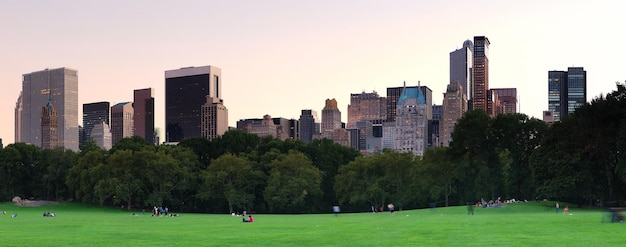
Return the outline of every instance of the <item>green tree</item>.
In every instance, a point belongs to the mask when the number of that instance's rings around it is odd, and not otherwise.
[[[72,166],[76,165],[78,158],[78,154],[68,149],[60,148],[61,147],[53,149],[45,149],[41,150],[41,155],[42,159],[41,164],[43,172],[43,180],[46,190],[46,194],[45,198],[49,200],[57,200],[69,198],[72,196],[69,192],[66,182],[66,178],[69,170]]]
[[[21,165],[21,155],[17,149],[10,145],[0,151],[0,179],[2,186],[0,186],[0,201],[10,201],[13,196],[19,195],[20,187],[20,182],[19,180],[24,178],[23,174],[24,174],[23,168]]]
[[[94,194],[95,187],[99,180],[103,179],[108,177],[107,169],[102,169],[107,162],[107,151],[100,149],[94,149],[96,150],[89,151],[85,153],[78,159],[78,163],[69,169],[66,181],[67,185],[73,192],[74,197],[82,202],[89,203],[99,203],[98,197]],[[101,169],[96,169],[98,167]]]
[[[384,183],[385,169],[382,163],[376,162],[370,157],[360,157],[340,168],[336,177],[335,190],[338,200],[341,205],[349,205],[358,207],[358,205],[379,207],[384,205],[388,197],[387,193],[384,189]]]
[[[464,175],[463,172],[466,168],[464,164],[460,164],[451,159],[447,148],[438,147],[436,148],[427,149],[424,154],[423,161],[423,174],[419,177],[425,180],[429,189],[427,191],[431,199],[436,202],[443,199],[445,207],[450,205],[450,197],[455,193],[458,180]]]
[[[305,212],[313,209],[308,206],[315,200],[320,199],[322,192],[320,188],[322,177],[322,173],[317,167],[313,166],[311,161],[302,153],[293,151],[289,153],[283,158],[272,162],[270,171],[266,187],[264,191],[264,197],[273,212],[283,212],[287,211],[294,212]]]
[[[460,179],[458,188],[461,195],[461,203],[474,200],[485,197],[490,198],[494,198],[500,196],[504,191],[504,187],[503,170],[499,160],[496,143],[492,130],[492,122],[490,117],[482,110],[474,110],[466,113],[462,118],[458,120],[452,135],[453,140],[450,144],[450,152],[452,160],[461,164],[467,164],[465,171],[465,175]]]
[[[534,118],[530,118],[524,114],[500,114],[493,119],[492,130],[493,139],[496,143],[496,151],[499,155],[505,179],[507,195],[517,198],[531,198],[535,192],[531,169],[528,164],[530,155],[539,145],[541,140],[546,134],[548,127],[543,121]]]
[[[252,208],[255,197],[255,192],[263,179],[263,173],[253,169],[251,162],[244,158],[236,156],[232,154],[225,154],[212,162],[210,167],[203,174],[202,195],[206,198],[212,198],[220,200],[226,200],[229,212],[235,212],[235,207],[245,209]]]

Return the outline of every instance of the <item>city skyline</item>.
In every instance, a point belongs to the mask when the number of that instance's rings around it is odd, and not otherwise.
[[[321,112],[326,99],[336,98],[343,122],[347,122],[347,107],[352,93],[371,92],[385,92],[385,88],[419,84],[429,87],[433,93],[433,104],[442,104],[444,91],[449,83],[449,57],[451,52],[462,47],[464,41],[477,36],[489,37],[489,88],[518,88],[519,112],[541,119],[543,110],[548,110],[548,71],[572,67],[584,67],[587,72],[587,101],[615,90],[615,82],[624,82],[626,75],[621,57],[626,57],[626,50],[621,49],[623,38],[620,23],[626,23],[620,11],[626,8],[626,3],[618,1],[571,3],[560,1],[542,1],[540,6],[526,3],[481,2],[480,6],[456,1],[393,1],[381,3],[324,1],[307,3],[285,1],[237,3],[228,2],[196,1],[175,4],[164,1],[109,2],[95,5],[78,1],[62,1],[53,3],[12,2],[3,4],[0,14],[4,39],[0,48],[0,81],[2,85],[0,101],[0,137],[6,145],[14,142],[14,109],[22,84],[22,75],[36,71],[66,67],[78,70],[79,97],[78,104],[106,101],[112,105],[133,100],[133,89],[155,88],[155,125],[163,134],[165,130],[165,88],[164,71],[191,66],[217,66],[223,72],[222,97],[229,110],[229,126],[236,126],[236,121],[266,115],[298,119],[303,108]],[[220,9],[209,13],[206,9]]]

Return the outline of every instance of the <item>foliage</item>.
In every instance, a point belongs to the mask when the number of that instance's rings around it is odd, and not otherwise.
[[[622,205],[626,195],[626,161],[625,157],[626,149],[626,85],[617,83],[617,90],[604,96],[600,96],[576,110],[562,121],[553,125],[540,146],[532,155],[529,163],[533,170],[533,176],[538,186],[537,190],[540,196],[562,200],[574,200],[581,203],[585,201],[589,206],[597,201],[603,201],[609,205]]]
[[[251,162],[244,158],[229,154],[225,154],[214,160],[209,168],[202,174],[203,180],[202,187],[200,195],[204,195],[204,198],[218,200],[223,199],[227,201],[229,212],[235,212],[234,207],[244,210],[249,208],[252,209],[255,196],[255,192],[264,179],[264,174],[260,171],[254,170]]]
[[[280,159],[273,160],[269,167],[271,167],[267,181],[267,185],[264,190],[264,196],[269,206],[273,211],[278,212],[288,211],[301,213],[304,212],[310,212],[313,208],[309,206],[314,201],[320,198],[322,193],[320,186],[322,178],[322,172],[316,167],[312,163],[303,153],[294,151],[289,153]]]

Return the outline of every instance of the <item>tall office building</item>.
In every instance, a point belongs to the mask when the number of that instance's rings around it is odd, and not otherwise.
[[[14,117],[15,121],[14,126],[14,140],[17,144],[17,142],[22,142],[22,129],[21,131],[22,123],[22,114],[23,108],[22,104],[23,104],[22,96],[22,92],[20,92],[20,94],[18,98],[16,103]]]
[[[548,110],[553,112],[554,121],[560,121],[570,114],[574,112],[576,108],[580,107],[586,103],[586,72],[583,67],[569,67],[567,71],[548,71]]]
[[[316,122],[317,114],[314,110],[306,109],[301,111],[301,114],[299,119],[300,127],[300,140],[301,140],[306,143],[310,143],[316,135],[316,126],[315,128]]]
[[[572,113],[578,108],[582,106],[586,103],[587,96],[586,83],[586,71],[581,67],[569,67],[567,77],[568,78],[567,85],[567,110],[568,114]]]
[[[439,139],[441,145],[447,147],[452,140],[452,136],[451,135],[458,119],[462,118],[463,114],[467,111],[467,101],[462,91],[462,87],[458,81],[452,81],[447,87],[446,93],[444,93],[444,97],[442,109],[442,121],[440,122]]]
[[[91,140],[91,132],[94,126],[103,122],[109,125],[110,121],[110,102],[96,102],[94,103],[83,104],[83,139],[80,143],[81,148],[83,145]]]
[[[300,124],[299,120],[295,119],[290,119],[288,124],[289,138],[290,139],[296,140],[300,140]]]
[[[341,117],[341,113],[337,105],[337,101],[334,99],[326,99],[324,108],[322,110],[322,133],[335,131],[333,130],[337,129],[341,129],[342,127]]]
[[[20,127],[16,129],[16,142],[23,142],[32,144],[41,147],[42,143],[41,115],[43,107],[47,105],[50,94],[58,116],[58,146],[75,151],[79,151],[78,114],[78,80],[77,71],[69,68],[59,68],[57,69],[48,69],[23,75],[22,89],[20,101],[16,105],[16,115],[21,111],[19,119],[16,119],[16,126],[19,122]]]
[[[487,37],[483,36],[474,36],[474,42],[472,70],[472,85],[473,83],[472,92],[472,110],[481,109],[489,113],[488,109],[489,74],[489,61],[488,56],[490,43]]]
[[[452,52],[450,52],[450,82],[458,81],[463,91],[462,92],[466,98],[471,95],[471,91],[469,87],[471,86],[471,77],[473,58],[472,54],[473,52],[473,43],[471,40],[467,40],[463,43],[463,47]]]
[[[518,112],[517,105],[517,88],[492,88],[490,93],[492,100],[491,100],[493,116],[496,116],[500,114],[512,114]]]
[[[133,119],[134,113],[133,102],[123,102],[115,105],[111,107],[111,125],[112,145],[114,145],[122,139],[125,138],[134,136],[133,127],[134,123]]]
[[[374,91],[370,93],[363,92],[359,94],[351,94],[350,100],[350,104],[348,106],[348,119],[346,128],[350,129],[355,127],[355,123],[359,121],[365,120],[370,121],[373,123],[380,124],[386,120],[387,116],[386,97],[380,97],[376,91]]]
[[[397,104],[400,97],[405,87],[392,87],[387,89],[387,95],[386,99],[387,103],[387,115],[386,122],[393,122],[396,120],[396,116]],[[432,119],[432,90],[426,86],[419,86],[418,84],[417,88],[419,88],[425,98],[426,104],[426,115],[428,120]]]
[[[201,111],[201,135],[206,138],[210,140],[222,135],[228,130],[228,112],[227,108],[223,105],[223,100],[206,95],[206,103],[202,106]]]
[[[206,96],[209,96],[218,101],[222,101],[221,88],[221,69],[213,66],[205,66],[201,67],[188,67],[175,70],[165,71],[165,110],[166,142],[179,142],[185,138],[202,137],[201,124],[201,108],[206,102]]]
[[[406,87],[401,94],[397,104],[394,138],[394,150],[401,152],[410,152],[418,156],[422,156],[427,145],[427,123],[428,121],[426,115],[426,99],[419,87]]]
[[[42,107],[41,114],[41,121],[42,139],[41,147],[43,148],[52,149],[58,147],[58,115],[55,108],[52,104],[52,100],[50,97],[47,106]]]
[[[441,146],[440,135],[440,126],[442,125],[443,121],[443,106],[441,105],[434,105],[432,106],[433,112],[433,119],[429,121],[428,130],[429,136],[428,143],[428,147],[436,147]]]
[[[133,124],[134,126],[133,135],[138,136],[144,139],[149,143],[158,144],[155,139],[155,119],[154,115],[155,109],[155,105],[154,90],[151,88],[147,88],[141,89],[134,90],[134,98],[133,107],[134,111]]]

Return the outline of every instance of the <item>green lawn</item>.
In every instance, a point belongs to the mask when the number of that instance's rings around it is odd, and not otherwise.
[[[596,210],[586,210],[570,207],[570,215],[555,212],[536,203],[511,204],[504,208],[477,208],[473,216],[467,215],[467,207],[460,207],[399,211],[393,217],[388,213],[363,213],[311,215],[255,215],[255,223],[242,223],[241,218],[228,215],[198,214],[183,214],[179,217],[152,217],[148,215],[131,216],[131,212],[118,209],[101,208],[71,203],[65,203],[40,207],[18,207],[9,203],[0,204],[0,211],[7,210],[7,215],[0,215],[0,246],[224,246],[445,246],[626,246],[626,224],[600,223],[607,213]],[[46,211],[53,211],[58,215],[54,218],[41,216]],[[17,218],[11,218],[10,213],[18,213]]]

